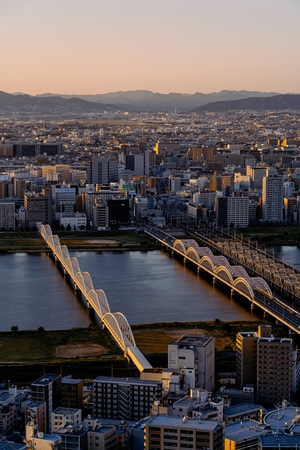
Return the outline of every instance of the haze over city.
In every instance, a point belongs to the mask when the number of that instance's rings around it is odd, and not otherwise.
[[[162,93],[177,92],[181,93],[210,92],[225,90],[253,90],[284,93],[299,93],[300,61],[298,57],[300,2],[296,0],[209,0],[188,0],[184,2],[177,0],[87,0],[29,0],[25,2],[18,0],[2,0],[1,5],[1,25],[2,59],[1,90],[9,93],[20,92],[34,95],[48,92],[60,94],[91,94],[144,89]]]

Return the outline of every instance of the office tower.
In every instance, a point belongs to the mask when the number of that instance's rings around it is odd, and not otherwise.
[[[255,389],[256,397],[256,402],[266,405],[281,403],[284,399],[290,402],[294,379],[293,369],[294,371],[293,358],[294,352],[292,339],[288,338],[277,338],[272,335],[272,326],[263,325],[258,327],[258,332],[241,332],[237,334],[236,341],[236,361],[237,383],[240,388],[248,384],[253,384]]]
[[[223,444],[224,430],[223,426],[216,421],[210,420],[204,420],[189,419],[185,417],[181,419],[165,415],[156,415],[144,423],[144,450],[165,450],[173,448],[180,449],[191,448],[189,449],[223,450]]]
[[[149,157],[150,153],[151,152],[147,151],[146,152],[139,154],[132,154],[126,155],[125,159],[126,161],[126,169],[130,170],[130,171],[134,172],[134,174],[142,176],[149,176]]]
[[[94,378],[94,416],[99,417],[115,419],[130,420],[136,421],[150,414],[151,409],[154,401],[161,399],[161,382],[136,379],[132,378],[120,378],[100,377]]]
[[[103,157],[93,157],[88,164],[87,171],[87,182],[93,184],[108,184],[111,182],[118,182],[118,160],[114,157],[107,157],[101,156]]]
[[[181,370],[183,377],[183,388],[185,385],[187,389],[201,388],[210,391],[214,388],[215,358],[215,341],[213,337],[209,336],[184,336],[177,341],[171,342],[168,346],[168,368]]]
[[[24,198],[25,215],[26,227],[30,229],[37,226],[37,223],[46,223],[50,225],[52,224],[52,199],[51,188],[46,187],[41,194],[37,194],[25,193]]]
[[[75,211],[76,193],[76,188],[74,187],[69,187],[66,185],[58,185],[52,188],[54,192],[55,198],[56,213],[64,213],[69,215],[73,215]]]
[[[283,222],[283,177],[277,174],[273,171],[267,170],[267,176],[263,177],[262,188],[262,218],[264,221],[279,222]]]
[[[218,226],[231,227],[229,226],[240,227],[247,227],[249,224],[249,197],[216,197],[216,219]]]
[[[54,409],[58,407],[60,402],[60,393],[61,375],[55,374],[45,374],[45,375],[32,383],[31,384],[31,398],[32,402],[45,402],[46,406],[46,432],[49,432],[50,428],[51,413]]]
[[[260,327],[258,332],[257,351],[257,403],[268,405],[281,404],[283,400],[291,401],[292,382],[293,380],[292,367],[293,345],[292,339],[286,338],[276,338],[260,331],[264,331],[264,327]]]

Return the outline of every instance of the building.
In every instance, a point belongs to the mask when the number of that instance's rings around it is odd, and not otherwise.
[[[267,170],[267,176],[263,177],[262,184],[262,217],[263,221],[278,222],[283,222],[283,178],[281,175],[277,175],[275,171]]]
[[[125,165],[126,170],[130,170],[132,172],[137,175],[145,176],[149,176],[149,158],[150,152],[148,151],[143,152],[145,153],[137,154],[132,154],[126,155],[125,159],[126,161],[126,167]]]
[[[41,432],[45,432],[46,428],[46,405],[45,401],[39,402],[30,401],[25,407],[25,424],[33,424],[35,428]]]
[[[45,189],[42,194],[36,194],[26,193],[24,196],[25,218],[26,226],[29,230],[37,226],[37,223],[46,223],[50,225],[52,224],[52,202],[51,189]]]
[[[259,436],[264,435],[269,428],[271,428],[267,425],[253,420],[244,420],[225,426],[224,450],[257,450],[258,446]]]
[[[117,431],[116,426],[109,424],[103,424],[100,420],[92,418],[89,416],[84,420],[84,424],[89,428],[88,435],[88,450],[98,450],[99,448],[105,450],[114,450],[117,448],[123,448],[118,446],[118,442]]]
[[[98,377],[94,379],[94,416],[99,417],[115,419],[132,420],[136,421],[150,414],[153,402],[161,398],[161,381],[143,380],[132,378],[120,378]]]
[[[53,187],[53,190],[55,198],[55,206],[56,212],[56,216],[64,213],[64,214],[73,215],[75,211],[76,193],[76,187],[69,187],[61,185],[56,185],[58,186]]]
[[[28,423],[26,426],[26,435],[25,440],[27,449],[38,450],[61,450],[61,438],[57,435],[50,434],[46,434],[43,432],[37,430],[36,426],[32,423]]]
[[[31,400],[34,402],[46,402],[46,431],[50,430],[51,417],[51,413],[54,409],[58,407],[60,403],[60,395],[61,375],[55,374],[45,374],[45,375],[32,383],[31,384]]]
[[[236,383],[238,387],[242,389],[246,385],[255,385],[256,381],[257,350],[257,334],[254,330],[250,332],[241,332],[237,333],[236,338]]]
[[[293,356],[294,352],[292,339],[288,338],[277,338],[271,335],[272,329],[270,325],[259,326],[257,332],[246,332],[238,333],[236,339],[236,359],[237,383],[241,389],[246,384],[253,384],[255,388],[255,392],[256,402],[263,405],[275,404],[280,403],[284,400],[290,401],[292,391],[294,384],[294,373],[297,368],[293,362]]]
[[[61,403],[60,401],[62,407],[76,408],[81,409],[83,408],[83,379],[77,379],[73,378],[70,376],[61,378]]]
[[[232,227],[232,226],[241,228],[249,225],[249,197],[216,197],[216,220],[218,226],[228,227]]]
[[[51,421],[50,430],[53,434],[60,430],[68,427],[71,428],[76,428],[80,426],[82,421],[82,413],[81,409],[73,408],[58,407],[50,413]]]
[[[15,203],[13,202],[8,203],[4,202],[0,202],[0,230],[2,231],[6,231],[10,230],[11,231],[15,231],[16,214],[15,211]]]
[[[274,405],[280,403],[284,400],[290,401],[291,399],[293,376],[292,369],[293,343],[292,339],[286,338],[275,338],[274,336],[259,333],[257,344],[257,386],[256,399],[258,403]]]
[[[189,419],[185,417],[181,419],[176,418],[165,415],[156,415],[144,423],[144,450],[162,450],[174,448],[181,449],[188,448],[193,449],[220,450],[224,449],[223,445],[224,429],[222,424],[212,420],[208,420],[200,421],[196,419]]]
[[[205,389],[209,391],[212,391],[214,387],[215,377],[215,341],[213,337],[207,336],[184,336],[175,342],[171,342],[168,346],[168,368],[180,370],[182,377],[182,387],[187,390],[197,388]]]
[[[17,409],[15,404],[13,403],[8,403],[1,406],[0,407],[0,436],[7,436],[13,433],[17,423]]]
[[[118,182],[118,160],[114,157],[106,157],[102,156],[100,157],[93,157],[88,164],[87,171],[87,179],[88,183],[95,184],[108,184],[111,182]]]
[[[71,230],[82,230],[86,229],[87,221],[86,214],[77,212],[73,214],[64,213],[60,216],[59,221],[60,227],[63,227],[65,230],[69,228]]]

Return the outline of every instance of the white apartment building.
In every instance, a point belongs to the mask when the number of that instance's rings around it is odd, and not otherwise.
[[[76,213],[71,215],[67,214],[63,214],[61,215],[59,220],[60,226],[63,226],[65,230],[68,226],[69,228],[70,226],[71,230],[81,230],[86,229],[87,221],[86,215],[83,213]]]
[[[168,346],[168,369],[179,369],[183,377],[183,389],[189,390],[190,389],[201,388],[210,391],[214,389],[215,375],[215,341],[213,337],[209,336],[184,336],[177,341],[171,342]]]
[[[247,227],[249,224],[249,197],[216,197],[216,218],[218,226],[231,227],[229,226],[240,227]]]
[[[69,426],[75,428],[80,426],[82,422],[82,409],[71,408],[59,407],[50,413],[50,422],[51,432],[54,433]]]

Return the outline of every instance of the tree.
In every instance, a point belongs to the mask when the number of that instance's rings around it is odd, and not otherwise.
[[[11,328],[11,331],[16,332],[18,331],[18,326],[17,325],[13,325]]]

